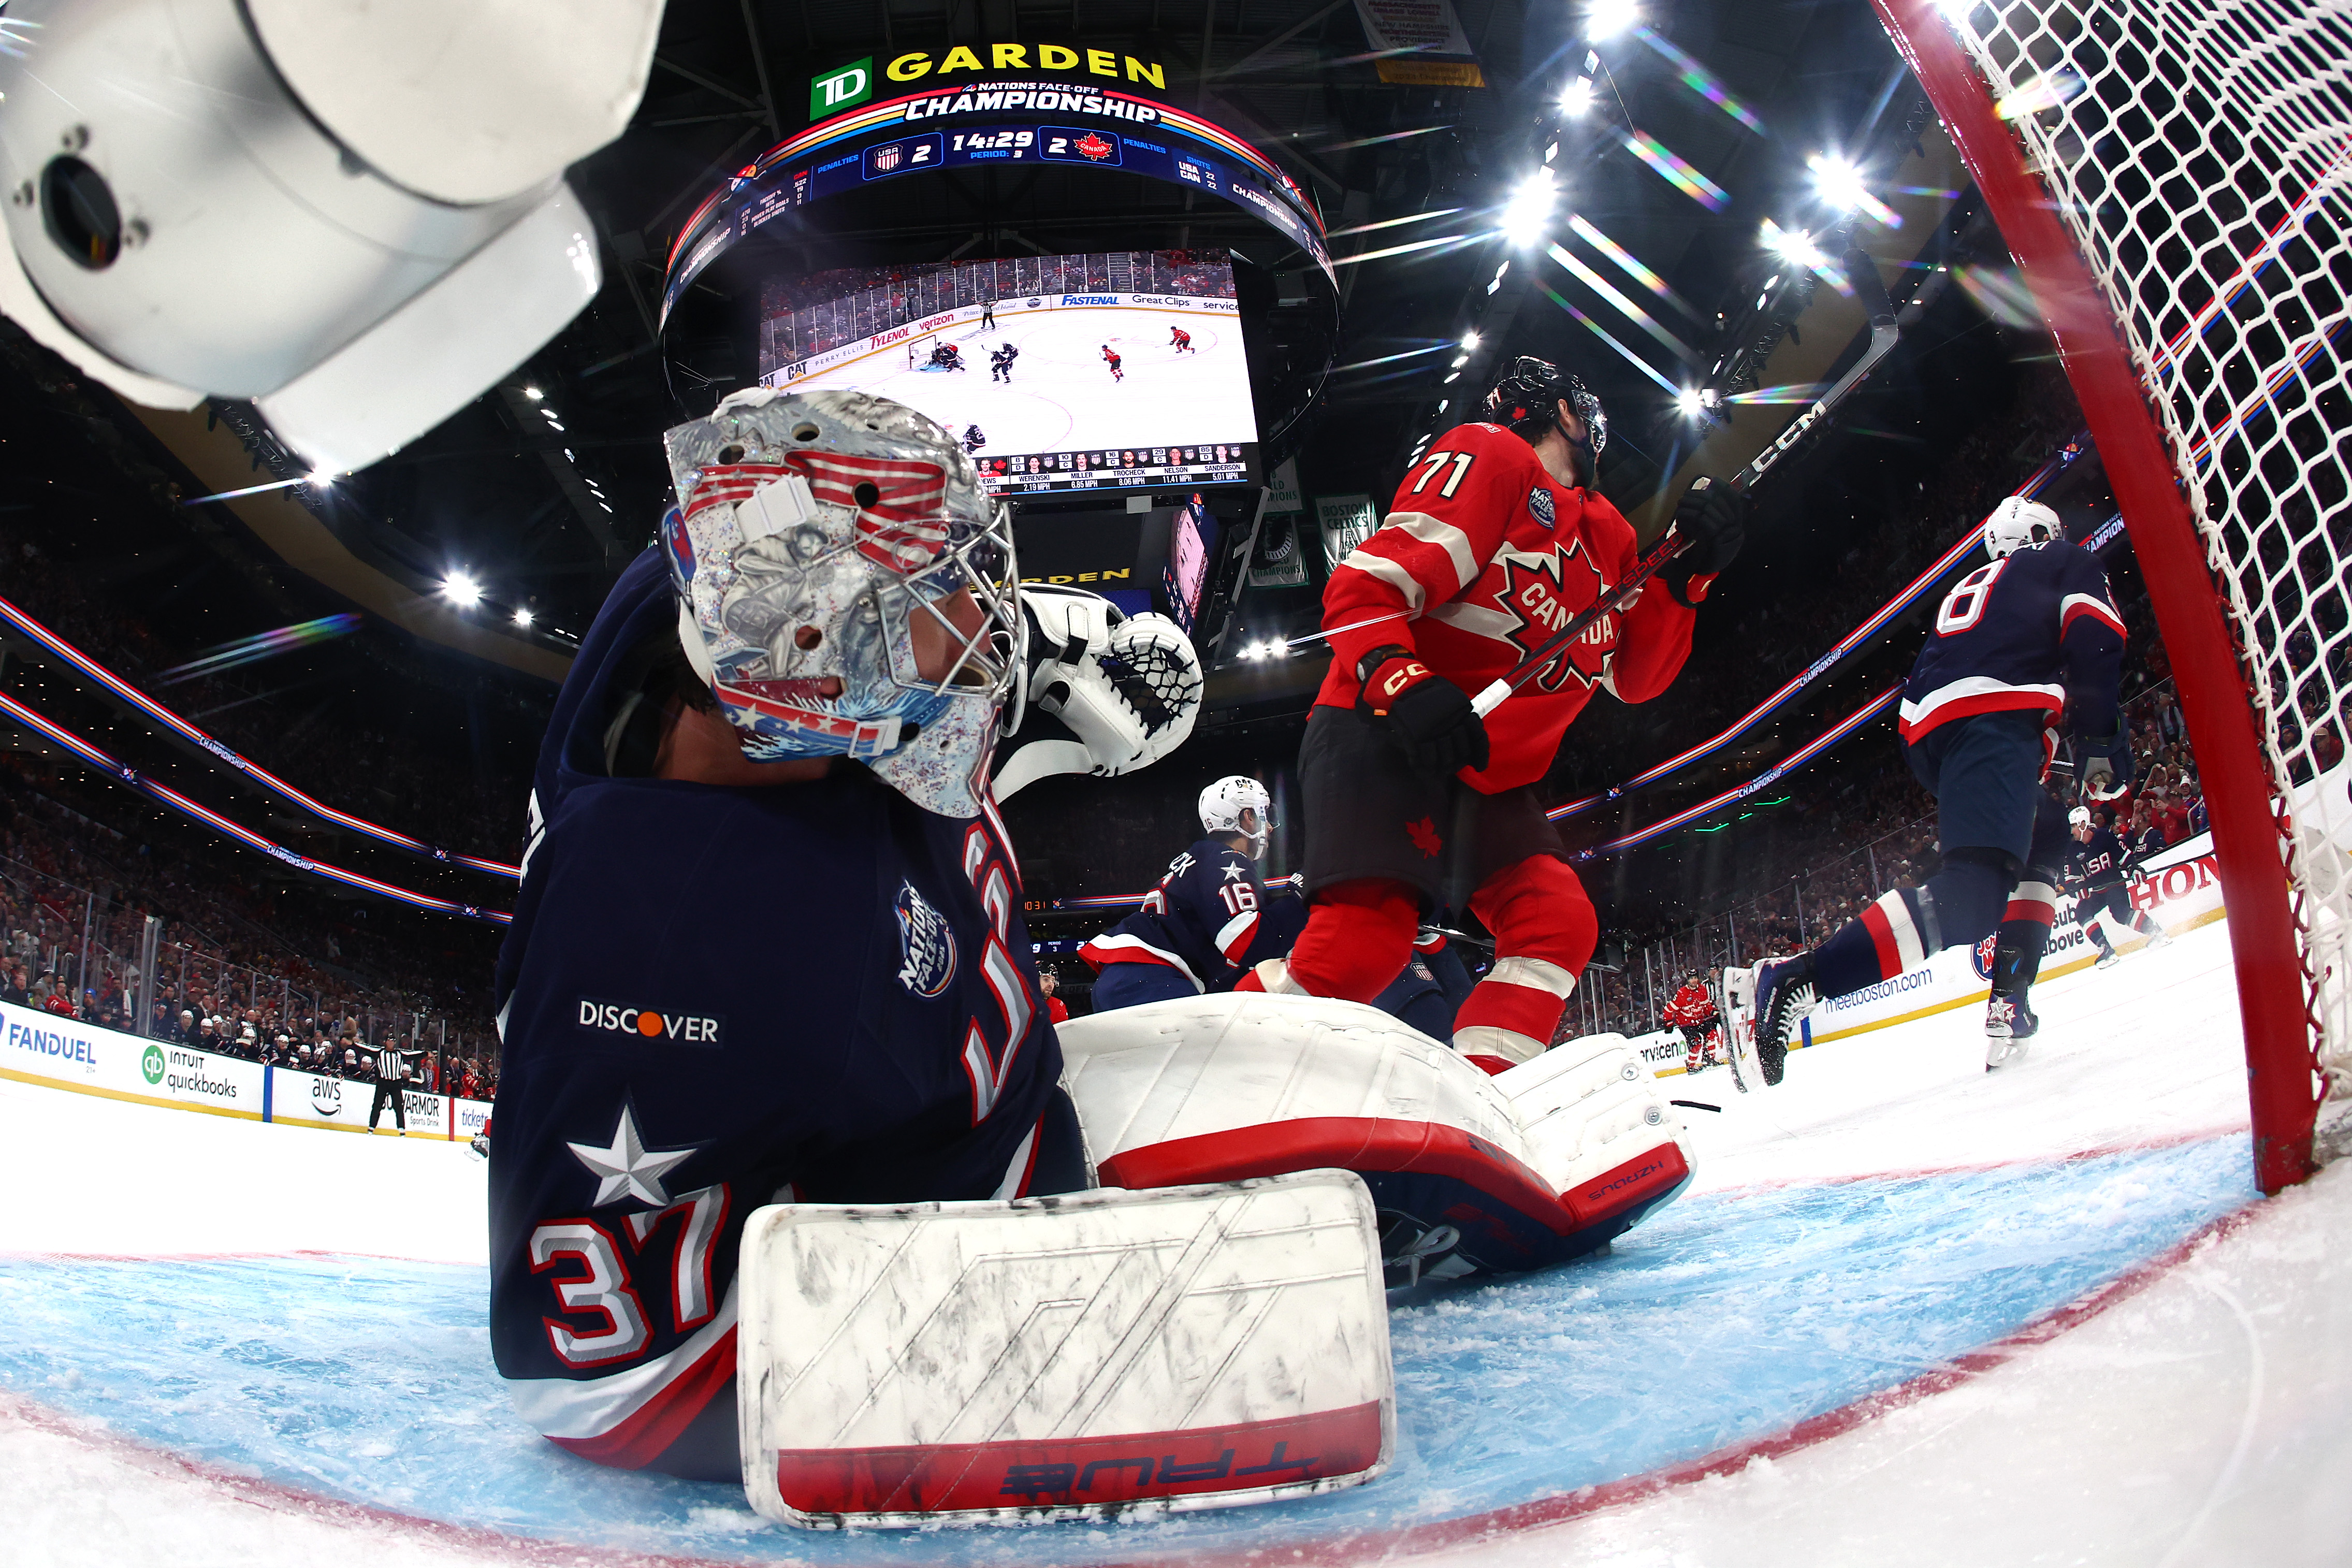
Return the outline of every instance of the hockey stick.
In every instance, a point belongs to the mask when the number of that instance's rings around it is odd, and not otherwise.
[[[1759,479],[1857,387],[1893,348],[1900,336],[1895,310],[1873,260],[1856,248],[1846,254],[1845,266],[1869,314],[1872,338],[1855,364],[1748,465],[1725,483],[1737,491],[1749,493]],[[1690,540],[1670,531],[1663,544],[1610,594],[1577,616],[1513,668],[1477,693],[1472,706],[1482,718],[1492,712],[1517,689],[1555,659],[1603,616],[1624,609],[1652,576],[1689,547]],[[1715,481],[1701,476],[1690,489],[1702,492]]]

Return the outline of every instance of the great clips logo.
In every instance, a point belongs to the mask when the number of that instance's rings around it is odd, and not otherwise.
[[[722,1018],[711,1016],[673,1014],[583,997],[578,1003],[578,1026],[587,1030],[634,1036],[651,1042],[656,1040],[704,1048],[718,1048],[721,1044]]]

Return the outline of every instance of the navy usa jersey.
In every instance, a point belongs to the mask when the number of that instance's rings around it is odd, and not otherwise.
[[[1900,727],[1903,740],[1913,743],[1941,724],[1973,714],[2021,709],[2053,714],[2071,701],[2073,728],[2078,734],[2105,737],[2117,728],[2116,691],[2126,633],[2103,570],[2090,552],[2063,541],[2025,546],[1964,576],[1941,603],[1932,634],[1915,663],[1901,702]]]
[[[2106,827],[2095,827],[2088,842],[2070,842],[2067,862],[2068,874],[2091,889],[2101,889],[2122,881],[2128,872],[2130,858],[2117,836]]]
[[[524,1418],[562,1447],[604,1464],[723,1474],[732,1457],[736,1255],[749,1213],[771,1202],[904,1202],[1020,1195],[1061,1131],[1060,1058],[1021,919],[1015,862],[994,811],[965,822],[924,812],[852,763],[815,780],[749,788],[601,775],[607,704],[597,682],[675,610],[666,578],[642,560],[625,573],[565,684],[537,776],[524,880],[498,977],[504,1052],[489,1175],[490,1325],[494,1360]],[[720,1459],[693,1470],[678,1457],[716,1433]]]
[[[1177,857],[1136,912],[1081,947],[1079,954],[1097,970],[1115,963],[1153,963],[1174,968],[1203,993],[1228,989],[1259,931],[1266,893],[1248,856],[1215,839],[1203,837]]]

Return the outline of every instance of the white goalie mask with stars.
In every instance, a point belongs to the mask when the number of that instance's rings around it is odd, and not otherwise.
[[[665,444],[679,503],[663,521],[664,547],[680,598],[680,643],[735,726],[745,754],[755,761],[839,756],[858,760],[917,805],[948,816],[978,815],[1002,702],[1021,663],[1023,629],[1009,512],[985,492],[971,459],[945,430],[907,406],[858,392],[828,390],[792,395],[759,388],[728,397],[709,417],[670,429]]]

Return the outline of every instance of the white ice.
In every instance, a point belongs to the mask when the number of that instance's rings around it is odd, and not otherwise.
[[[1690,1568],[1704,1564],[2342,1563],[2352,1560],[2352,1171],[2336,1169],[2279,1199],[2252,1205],[2177,1257],[2143,1269],[2105,1310],[2058,1321],[1963,1362],[1947,1386],[1853,1420],[1833,1436],[1692,1482],[1613,1489],[1610,1505],[1534,1529],[1359,1538],[1296,1554],[1323,1563],[1412,1554],[1502,1568],[1541,1563]],[[1724,1108],[1689,1111],[1703,1175],[1693,1199],[2029,1164],[2110,1150],[2186,1144],[2245,1125],[2245,1086],[2224,926],[2214,925],[2107,972],[2083,972],[2042,987],[2042,1037],[2023,1066],[1988,1076],[1973,1007],[1796,1053],[1781,1088],[1741,1097],[1720,1070],[1666,1081],[1671,1094]],[[0,1082],[0,1133],[17,1177],[0,1253],[141,1257],[315,1251],[466,1264],[482,1261],[483,1166],[457,1144],[278,1129]],[[276,1568],[341,1559],[383,1565],[646,1561],[608,1547],[576,1550],[398,1518],[201,1465],[110,1435],[21,1386],[0,1394],[0,1473],[9,1477],[0,1562],[46,1568],[151,1561]],[[749,1515],[714,1510],[702,1542],[740,1529],[747,1548],[769,1529]],[[1168,1555],[1111,1534],[1099,1547],[1107,1562]]]

